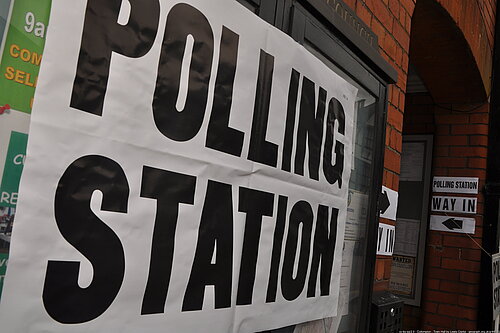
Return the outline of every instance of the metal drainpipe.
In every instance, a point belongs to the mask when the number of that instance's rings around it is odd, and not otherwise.
[[[500,14],[496,16],[492,74],[492,84],[490,104],[487,167],[487,176],[484,190],[485,198],[485,207],[483,225],[483,248],[488,254],[482,251],[481,260],[481,267],[478,316],[478,329],[483,330],[490,330],[493,328],[492,301],[492,283],[491,260],[490,254],[497,253],[499,248],[499,227],[500,219],[499,212],[500,190]],[[500,8],[497,7],[497,13]]]

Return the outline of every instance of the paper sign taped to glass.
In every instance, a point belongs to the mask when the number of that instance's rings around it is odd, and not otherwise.
[[[1,326],[10,332],[86,332],[90,331],[155,332],[167,326],[177,332],[238,332],[254,332],[337,315],[348,188],[351,165],[354,102],[357,90],[288,36],[269,25],[233,0],[137,1],[124,2],[95,0],[73,1],[54,0],[33,111],[26,161],[21,182],[10,259],[0,311]]]

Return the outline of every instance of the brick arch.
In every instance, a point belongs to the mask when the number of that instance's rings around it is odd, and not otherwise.
[[[486,101],[489,93],[489,76],[484,79],[481,70],[482,64],[478,64],[472,48],[462,30],[448,11],[437,0],[417,0],[412,19],[412,25],[410,37],[410,60],[414,65],[436,103],[477,103]]]

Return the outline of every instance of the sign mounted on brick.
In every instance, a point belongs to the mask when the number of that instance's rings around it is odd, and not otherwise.
[[[398,192],[395,191],[384,186],[382,186],[382,191],[381,196],[379,200],[380,217],[385,218],[392,220],[396,220],[397,207],[398,203]]]
[[[499,314],[500,316],[500,253],[492,255],[492,276],[493,298],[493,319],[496,319]]]
[[[479,180],[477,177],[434,177],[432,185],[433,192],[457,193],[466,194],[478,194]]]
[[[395,226],[389,225],[390,224],[379,223],[378,231],[377,244],[377,255],[381,255],[392,256],[394,247],[395,237]]]
[[[467,197],[459,197],[437,196],[433,196],[431,204],[431,210],[437,212],[447,212],[469,214],[476,214],[477,210],[477,198]]]
[[[475,218],[458,217],[454,216],[431,215],[430,220],[430,230],[451,232],[460,233],[474,234],[475,230]]]

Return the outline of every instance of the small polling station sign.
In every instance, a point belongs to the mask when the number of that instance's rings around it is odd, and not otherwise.
[[[475,218],[458,217],[454,216],[435,215],[431,215],[430,220],[430,230],[443,231],[459,233],[475,234]]]
[[[433,196],[431,204],[431,210],[435,212],[455,213],[468,214],[476,214],[477,210],[477,198],[467,197],[459,197],[437,196]]]
[[[476,177],[433,177],[432,188],[434,192],[456,193],[467,194],[478,194],[479,183],[479,179]]]

